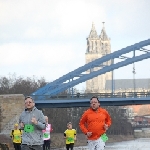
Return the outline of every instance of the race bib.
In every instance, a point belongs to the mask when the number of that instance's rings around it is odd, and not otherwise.
[[[16,135],[14,137],[15,140],[20,140],[22,138],[20,136]]]
[[[24,131],[29,133],[31,132],[34,132],[34,126],[31,124],[27,124],[26,126],[25,124]]]
[[[49,138],[50,136],[50,134],[49,133],[45,133],[43,134],[44,138]]]
[[[70,142],[73,142],[74,140],[74,138],[69,137],[66,139]]]
[[[101,137],[101,139],[104,141],[102,142],[106,142],[108,139],[107,135],[104,133]]]

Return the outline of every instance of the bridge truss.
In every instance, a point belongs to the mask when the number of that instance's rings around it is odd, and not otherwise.
[[[146,59],[150,58],[150,50],[147,49],[146,46],[150,45],[150,39],[143,41],[127,47],[109,54],[86,64],[71,72],[49,83],[43,87],[39,89],[31,94],[32,96],[41,95],[38,99],[45,99],[42,96],[46,95],[50,97],[58,94],[66,90],[71,88],[80,83],[85,82],[85,81],[106,73],[112,71],[121,67],[123,67],[133,63],[136,62]],[[136,52],[138,51],[142,51],[143,52],[142,54],[140,53],[137,57]],[[125,56],[129,53],[131,53],[134,55],[131,57]],[[119,62],[115,62],[114,60],[119,58],[121,61]],[[106,62],[111,61],[111,63],[110,65],[106,65],[109,64]],[[87,71],[90,70],[90,71],[88,74]]]

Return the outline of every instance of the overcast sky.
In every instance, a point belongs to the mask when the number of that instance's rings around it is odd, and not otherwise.
[[[29,77],[36,76],[37,78],[44,77],[46,81],[50,82],[75,69],[85,64],[86,39],[89,35],[92,25],[92,21],[94,24],[98,34],[100,34],[102,27],[102,22],[105,22],[105,28],[107,34],[111,40],[111,51],[113,52],[125,47],[150,38],[150,0],[76,0],[0,0],[0,76],[8,76],[15,73],[18,76]],[[135,63],[136,73],[136,78],[150,78],[150,70],[147,64],[150,63],[150,59]],[[128,78],[133,78],[132,69],[132,65],[119,69],[115,73],[115,79]]]

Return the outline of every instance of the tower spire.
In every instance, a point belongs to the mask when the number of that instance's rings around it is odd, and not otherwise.
[[[102,28],[100,36],[99,36],[103,41],[107,41],[108,39],[108,37],[106,33],[104,25],[105,23],[106,22],[102,22],[103,26],[103,28]]]
[[[92,30],[95,30],[95,26],[93,21],[92,24]]]
[[[95,27],[94,23],[92,23],[92,28],[89,35],[89,38],[98,38],[98,37]]]
[[[104,27],[105,22],[101,22],[103,23],[103,29]]]

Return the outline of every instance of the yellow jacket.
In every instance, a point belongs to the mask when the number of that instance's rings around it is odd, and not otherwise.
[[[22,139],[22,132],[23,134],[22,130],[16,129],[18,130],[12,130],[10,134],[11,138],[13,139],[13,143],[21,143]]]

